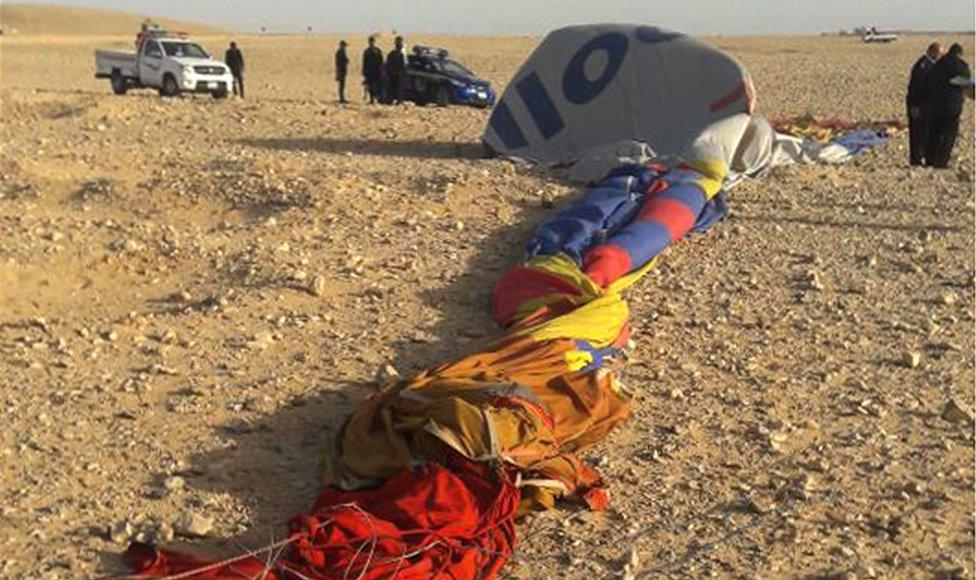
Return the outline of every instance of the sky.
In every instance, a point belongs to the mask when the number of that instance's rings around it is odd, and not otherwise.
[[[304,31],[309,25],[316,32],[368,32],[394,29],[406,32],[432,32],[466,34],[537,34],[563,25],[599,22],[642,22],[695,34],[794,34],[830,32],[862,26],[874,26],[881,29],[948,30],[973,30],[976,17],[976,4],[969,0],[561,0],[174,0],[40,0],[44,3],[116,9],[204,23],[235,31],[257,31],[263,26],[274,32]]]

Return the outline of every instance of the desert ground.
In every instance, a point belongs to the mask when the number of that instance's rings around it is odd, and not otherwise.
[[[310,505],[320,486],[325,446],[353,405],[371,391],[377,374],[405,374],[475,349],[496,332],[486,307],[492,282],[520,257],[520,247],[536,224],[579,192],[556,172],[482,157],[479,139],[489,112],[475,109],[365,106],[353,81],[351,106],[336,105],[330,60],[339,36],[235,36],[247,59],[248,99],[217,101],[205,96],[166,100],[147,90],[116,97],[94,74],[94,48],[129,47],[135,30],[99,28],[76,14],[59,28],[3,27],[0,187],[0,578],[74,578],[125,573],[117,554],[135,537],[225,557],[269,543],[282,535],[289,516]],[[636,398],[632,419],[588,457],[611,482],[612,508],[596,514],[569,503],[521,522],[519,548],[504,578],[714,577],[757,578],[972,578],[974,535],[974,188],[973,106],[969,102],[951,171],[908,168],[906,134],[846,165],[784,167],[732,190],[732,215],[716,228],[669,250],[656,270],[629,293],[634,319],[634,347],[614,367]],[[739,58],[755,77],[760,109],[770,117],[807,113],[858,120],[902,117],[908,70],[931,38],[909,35],[888,46],[835,37],[706,38]],[[441,45],[500,89],[540,39],[408,35],[408,41]],[[220,54],[232,35],[210,31],[198,40]],[[356,71],[365,37],[347,34]],[[960,39],[972,64],[973,39]]]

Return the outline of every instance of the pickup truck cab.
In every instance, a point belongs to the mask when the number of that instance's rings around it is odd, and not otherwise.
[[[197,44],[186,39],[184,35],[172,34],[160,29],[151,29],[140,32],[136,40],[136,52],[127,52],[96,50],[96,78],[109,78],[114,94],[123,95],[131,88],[156,88],[163,97],[174,97],[186,92],[209,93],[215,98],[225,98],[232,87],[233,78],[228,67],[223,63],[215,59]]]

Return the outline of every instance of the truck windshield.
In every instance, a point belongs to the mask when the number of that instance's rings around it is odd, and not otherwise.
[[[167,56],[172,57],[210,58],[209,56],[199,45],[187,42],[163,42],[163,47]]]

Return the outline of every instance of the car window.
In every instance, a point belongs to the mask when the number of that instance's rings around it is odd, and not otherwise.
[[[443,71],[449,75],[467,78],[473,78],[474,74],[464,66],[452,60],[444,60],[442,63]]]
[[[144,53],[145,56],[156,58],[162,58],[162,52],[157,42],[151,41],[146,43]]]
[[[210,56],[198,45],[193,43],[183,42],[164,42],[163,47],[167,56],[174,57],[208,58]]]

